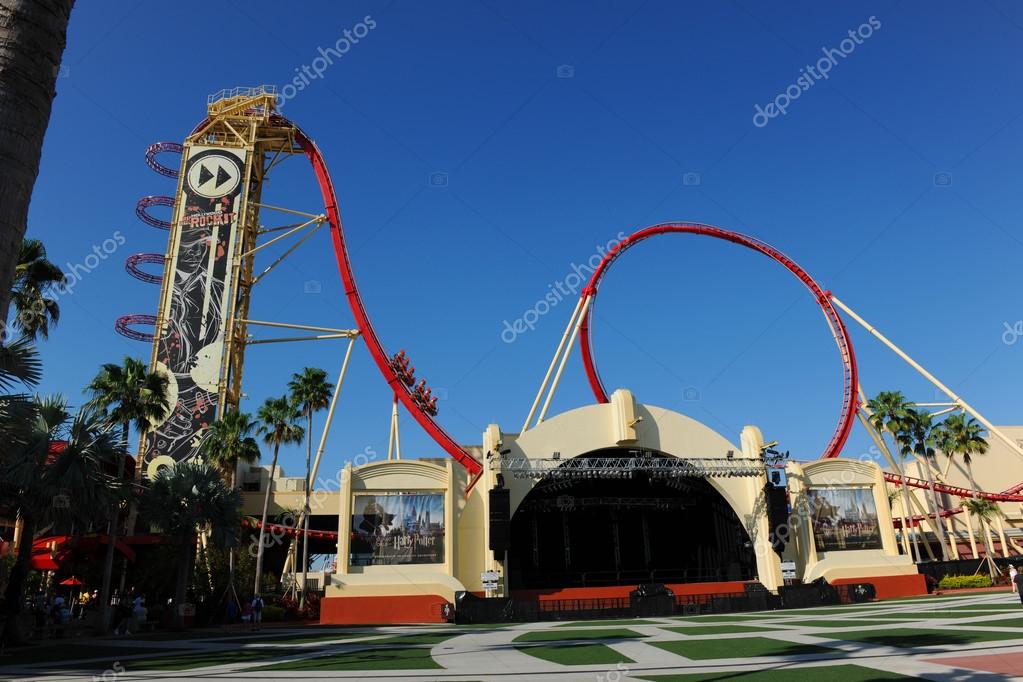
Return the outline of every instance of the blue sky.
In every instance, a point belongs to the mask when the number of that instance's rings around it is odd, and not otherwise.
[[[142,152],[153,140],[181,140],[204,115],[207,94],[235,85],[284,84],[369,16],[376,25],[283,106],[319,144],[333,173],[355,270],[371,318],[390,353],[404,347],[440,397],[440,423],[462,442],[478,443],[488,422],[518,431],[573,305],[563,301],[510,344],[500,332],[617,234],[672,219],[705,222],[755,235],[781,249],[997,423],[1018,423],[1022,343],[1002,334],[1023,318],[1020,300],[1022,90],[1023,9],[1013,3],[790,3],[768,7],[749,2],[435,3],[277,3],[180,1],[173,3],[78,3],[72,16],[65,59],[30,214],[29,233],[46,241],[52,259],[69,269],[119,233],[125,241],[61,298],[62,320],[42,349],[47,371],[41,389],[76,398],[102,362],[149,355],[149,347],[114,334],[113,321],[120,313],[155,313],[158,288],[133,280],[122,268],[126,255],[164,250],[167,236],[134,218],[139,196],[174,193],[173,182],[148,170]],[[736,441],[743,424],[756,424],[801,460],[818,456],[833,430],[840,401],[840,364],[822,317],[801,284],[773,262],[734,246],[693,237],[669,237],[639,245],[618,261],[603,285],[594,328],[601,369],[607,387],[629,386],[641,401],[681,410]],[[328,326],[353,326],[325,234],[302,249],[263,283],[252,316]],[[359,453],[385,454],[391,396],[361,344],[354,357],[323,471],[328,475]],[[319,344],[255,347],[248,356],[244,408],[253,412],[305,364],[337,372],[342,346]],[[859,328],[851,329],[866,391],[901,389],[918,401],[934,401],[934,390]],[[754,114],[781,94],[872,17],[879,26],[787,105],[786,113],[754,125]],[[309,169],[296,157],[268,190],[268,202],[320,212]],[[569,364],[553,412],[591,402],[577,355]],[[404,414],[402,441],[405,456],[436,456],[440,449]],[[855,458],[869,447],[858,426],[845,453]],[[281,455],[287,473],[300,474],[301,449]]]

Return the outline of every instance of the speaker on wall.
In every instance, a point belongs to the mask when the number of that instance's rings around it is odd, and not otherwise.
[[[495,488],[489,491],[489,549],[500,557],[508,550],[510,537],[510,491],[505,488]]]

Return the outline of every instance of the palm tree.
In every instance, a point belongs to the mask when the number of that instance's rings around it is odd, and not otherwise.
[[[983,542],[985,557],[991,557],[990,546],[991,531],[989,525],[989,521],[993,515],[1000,512],[997,504],[988,499],[980,498],[970,498],[962,501],[963,508],[966,509],[967,513],[979,519],[983,534],[984,542]]]
[[[44,135],[48,124],[66,38],[67,26],[74,0],[0,0],[0,98],[0,148],[5,152],[0,157],[0,243],[0,322],[7,320],[14,272],[26,225],[31,194],[38,172]]]
[[[233,411],[226,413],[219,419],[209,425],[207,435],[200,447],[200,452],[205,459],[219,469],[225,477],[230,479],[232,488],[236,486],[237,467],[239,462],[252,463],[259,459],[260,451],[257,442],[251,435],[257,427],[248,413]]]
[[[975,480],[972,468],[972,457],[976,454],[985,454],[990,446],[984,436],[985,432],[979,423],[972,417],[967,417],[963,412],[949,416],[936,427],[936,442],[938,447],[948,456],[950,461],[958,454],[966,466],[968,479],[972,490],[976,491],[979,487]],[[970,527],[971,544],[974,548],[972,523]],[[976,558],[976,549],[973,554]]]
[[[236,478],[238,462],[253,463],[259,459],[260,451],[257,442],[251,435],[256,426],[249,414],[237,411],[228,412],[210,425],[207,435],[200,447],[200,452],[205,459],[220,470],[225,477],[230,479],[232,489],[237,489]],[[237,601],[237,595],[234,591],[235,556],[233,548],[228,552],[229,584],[233,598]]]
[[[11,445],[23,442],[34,418],[34,409],[31,397],[23,392],[11,393],[20,384],[26,388],[33,388],[42,377],[42,366],[37,352],[30,338],[23,337],[6,343],[0,342],[0,443]],[[5,454],[0,450],[0,462]]]
[[[25,335],[34,339],[39,335],[46,340],[51,325],[56,325],[59,319],[60,311],[57,301],[47,296],[54,288],[65,283],[65,275],[58,266],[48,260],[45,247],[41,240],[24,238],[15,270],[15,276],[10,298],[14,305],[16,313],[12,326],[18,329]]]
[[[125,494],[123,486],[108,473],[125,453],[102,413],[86,407],[73,416],[67,410],[66,402],[59,396],[36,399],[33,404],[33,415],[20,442],[6,444],[0,468],[0,500],[15,511],[23,524],[17,559],[7,586],[4,602],[12,627],[23,600],[24,581],[29,572],[34,536],[37,528],[59,523],[87,526],[105,517],[101,510],[107,509]]]
[[[935,457],[935,435],[932,415],[926,411],[908,408],[901,422],[901,427],[897,435],[903,456],[913,456],[919,460],[926,474],[931,495],[930,496],[936,534],[940,541],[943,561],[948,561],[949,557],[944,526],[942,520],[931,464]]]
[[[989,444],[985,437],[985,429],[972,417],[967,417],[963,412],[949,416],[936,427],[935,436],[937,445],[950,459],[957,455],[961,457],[967,469],[967,474],[973,491],[978,489],[972,470],[972,461],[973,455],[984,454],[988,451]]]
[[[88,404],[104,411],[110,424],[120,426],[123,449],[127,457],[130,427],[134,425],[139,432],[145,432],[151,424],[161,421],[170,410],[168,395],[169,380],[166,374],[159,372],[150,372],[142,362],[130,357],[125,357],[122,365],[111,363],[104,364],[99,372],[86,389],[92,397]],[[111,510],[108,533],[109,538],[102,585],[100,595],[100,625],[104,632],[108,624],[110,588],[113,570],[114,546],[117,537],[120,507]],[[120,458],[117,468],[117,476],[120,481],[124,475],[124,458]]]
[[[264,546],[269,501],[276,470],[280,446],[284,444],[300,443],[304,435],[304,429],[295,423],[301,415],[297,407],[286,397],[268,398],[260,408],[257,415],[259,433],[263,435],[264,444],[273,445],[273,457],[265,491],[259,535],[254,594],[260,593]]]
[[[152,480],[141,501],[142,517],[157,528],[181,554],[177,569],[174,604],[175,608],[175,627],[183,627],[183,605],[186,599],[187,582],[195,559],[195,541],[197,533],[207,534],[214,545],[223,548],[235,547],[238,543],[241,518],[240,514],[241,494],[225,483],[218,469],[209,463],[187,461],[161,470]]]
[[[911,404],[900,391],[882,391],[874,398],[867,401],[871,424],[879,434],[888,433],[898,447],[897,435],[902,427],[902,421]],[[911,500],[909,489],[904,477],[904,467],[898,473],[903,474],[900,478],[902,491],[901,504],[904,515],[902,519],[902,532],[909,536],[911,532],[911,521],[912,511],[909,505]],[[915,551],[914,561],[921,561],[920,552],[917,537],[913,535],[913,542],[910,547]]]
[[[309,504],[311,488],[312,420],[314,412],[325,409],[329,403],[334,385],[328,381],[326,371],[317,368],[305,367],[301,373],[295,373],[288,385],[291,401],[307,417],[306,440],[307,445],[304,502],[302,511],[303,527],[302,586],[299,607],[304,608],[308,561],[308,539],[310,508]]]

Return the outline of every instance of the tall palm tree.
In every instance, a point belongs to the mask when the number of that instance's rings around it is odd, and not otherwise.
[[[100,371],[85,390],[92,396],[88,404],[104,411],[110,424],[120,426],[123,451],[127,454],[130,428],[134,425],[139,432],[145,432],[151,425],[163,419],[170,409],[169,400],[168,377],[162,372],[152,372],[139,360],[126,356],[122,365],[111,363],[104,364]],[[113,570],[114,546],[118,533],[118,524],[121,510],[119,506],[111,510],[108,533],[109,538],[100,597],[100,626],[105,631],[109,622],[109,597]],[[123,457],[118,461],[117,472],[118,481],[123,479],[125,462]]]
[[[24,239],[20,250],[11,293],[11,299],[15,309],[15,315],[12,326],[18,329],[25,335],[34,339],[38,336],[47,339],[51,324],[56,326],[60,315],[59,305],[55,299],[48,296],[58,286],[65,283],[65,275],[58,266],[48,260],[45,247],[41,241],[36,239]]]
[[[232,490],[237,488],[236,475],[239,462],[253,463],[259,459],[260,453],[258,444],[251,434],[257,427],[249,414],[238,411],[230,411],[210,425],[207,435],[200,447],[201,454],[208,462],[219,469],[224,477],[229,479]],[[235,557],[233,548],[228,551],[229,584],[233,598],[237,601],[237,595],[234,591]]]
[[[949,556],[944,525],[940,513],[941,511],[935,487],[932,464],[935,459],[935,435],[932,415],[924,410],[908,408],[901,422],[901,427],[897,436],[903,456],[913,456],[920,461],[927,477],[936,533],[941,545],[943,561],[949,561]]]
[[[299,608],[304,608],[308,562],[308,539],[310,508],[309,503],[312,483],[311,479],[312,423],[313,414],[327,407],[331,398],[334,385],[328,381],[326,372],[318,368],[305,367],[301,373],[295,373],[288,385],[291,402],[300,409],[307,419],[306,440],[307,445],[304,502],[302,512],[303,528],[302,576]]]
[[[0,122],[0,147],[4,152],[0,157],[0,243],[0,321],[7,321],[14,270],[27,223],[29,202],[38,171],[44,135],[49,121],[56,82],[66,42],[67,26],[74,0],[0,0]]]
[[[301,443],[305,430],[295,422],[302,416],[297,408],[287,397],[267,398],[257,413],[258,433],[262,434],[264,443],[273,446],[273,454],[269,477],[265,490],[258,544],[254,593],[260,594],[266,527],[269,501],[276,471],[280,446],[284,444]]]
[[[870,412],[870,423],[880,435],[887,433],[898,448],[897,435],[901,429],[906,412],[912,405],[900,391],[882,391],[874,398],[867,401],[867,407]],[[909,489],[904,476],[900,476],[902,489],[901,504],[904,514],[902,521],[902,532],[910,536],[912,511],[909,505],[911,500]],[[911,547],[915,552],[914,561],[921,561],[920,551],[917,538],[914,534]],[[899,473],[904,474],[905,466]]]
[[[968,417],[963,413],[951,414],[936,427],[936,444],[951,460],[958,455],[963,461],[966,466],[968,477],[972,491],[979,490],[973,473],[972,462],[973,455],[986,453],[989,447],[983,427],[972,417]],[[972,523],[970,529],[972,544]]]
[[[180,553],[177,570],[174,605],[174,621],[177,628],[183,627],[183,611],[181,607],[185,602],[188,578],[193,566],[197,533],[208,535],[213,544],[224,549],[237,546],[240,530],[241,493],[224,482],[220,471],[211,464],[189,461],[161,470],[152,480],[141,501],[142,518],[158,528],[161,532]]]
[[[8,583],[4,600],[9,622],[13,628],[23,600],[24,581],[30,569],[33,539],[37,528],[60,522],[87,525],[105,518],[103,511],[125,495],[125,489],[120,480],[113,479],[109,474],[118,459],[123,459],[123,449],[103,414],[86,407],[73,416],[68,412],[65,400],[58,395],[34,400],[32,418],[20,442],[6,444],[0,464],[0,500],[15,511],[22,522],[22,535],[17,558]]]
[[[220,418],[209,425],[207,435],[200,447],[200,452],[205,459],[220,470],[224,476],[230,480],[232,488],[236,486],[237,467],[239,462],[253,463],[259,459],[260,453],[259,446],[252,434],[257,426],[249,414],[237,411],[227,412]]]

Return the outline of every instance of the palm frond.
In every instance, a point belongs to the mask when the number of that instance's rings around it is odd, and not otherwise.
[[[0,390],[9,390],[14,384],[19,382],[28,387],[34,387],[42,379],[42,363],[31,338],[27,337],[23,337],[4,343],[0,343]]]

